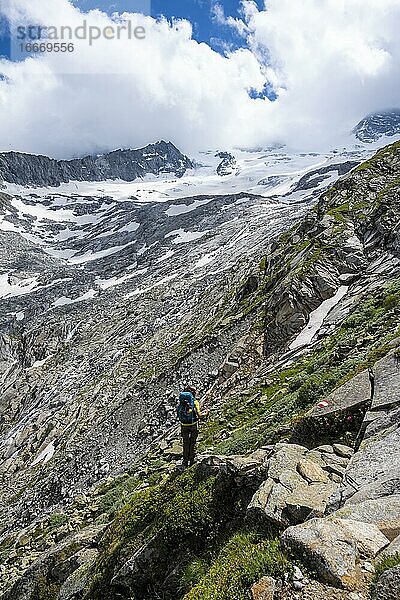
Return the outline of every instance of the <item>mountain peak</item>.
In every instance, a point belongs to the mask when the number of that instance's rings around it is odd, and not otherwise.
[[[400,134],[400,108],[393,108],[371,113],[363,118],[352,131],[358,140],[365,143],[370,143],[378,141],[382,136],[392,136]]]
[[[72,181],[103,181],[109,179],[120,179],[128,182],[143,177],[148,174],[157,175],[165,173],[170,173],[178,177],[182,177],[186,170],[194,167],[190,159],[179,151],[172,142],[166,142],[162,140],[138,149],[119,149],[97,156],[89,155],[82,158],[70,160],[56,160],[44,156],[15,152],[0,153],[0,181],[22,185],[43,186],[55,186]]]

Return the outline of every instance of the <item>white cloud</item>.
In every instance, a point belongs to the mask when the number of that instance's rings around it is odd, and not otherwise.
[[[400,0],[268,0],[268,9],[259,12],[254,2],[243,0],[241,19],[225,16],[223,10],[216,9],[215,17],[247,37],[249,48],[222,56],[205,44],[193,41],[191,25],[186,21],[170,23],[138,15],[125,15],[133,24],[146,27],[146,40],[97,40],[90,49],[85,42],[76,42],[76,52],[64,55],[51,53],[19,63],[1,62],[0,70],[8,79],[0,83],[0,150],[12,149],[66,157],[121,147],[137,147],[162,138],[169,139],[189,154],[197,148],[263,145],[277,140],[305,147],[329,143],[336,134],[349,130],[363,115],[375,109],[400,105],[400,44],[398,36],[400,17]],[[114,23],[103,13],[95,10],[84,16],[66,0],[13,0],[14,18],[44,25],[80,25],[85,16],[89,24],[101,27]],[[280,95],[276,102],[249,99],[249,88],[261,90],[267,79]]]
[[[225,25],[231,27],[236,30],[239,35],[243,36],[249,33],[249,30],[245,22],[241,19],[235,18],[231,16],[226,17],[224,9],[222,5],[217,3],[212,6],[212,16],[215,22],[221,25]],[[244,15],[247,16],[247,11],[244,11]]]

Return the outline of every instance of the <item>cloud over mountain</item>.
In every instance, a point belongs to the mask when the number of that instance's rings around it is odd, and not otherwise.
[[[146,29],[145,40],[122,40],[97,39],[90,47],[85,40],[74,40],[75,51],[71,53],[48,53],[19,62],[1,61],[0,70],[5,77],[0,83],[0,150],[12,149],[47,154],[60,158],[123,147],[137,147],[157,139],[169,139],[186,152],[202,147],[252,146],[281,141],[300,147],[311,147],[325,143],[338,133],[348,131],[364,114],[376,108],[400,105],[400,43],[397,32],[400,21],[399,0],[297,0],[269,0],[267,9],[259,12],[253,2],[243,1],[242,14],[231,19],[218,9],[215,13],[225,27],[233,26],[246,38],[248,47],[222,56],[208,46],[193,39],[191,23],[181,20],[172,22],[126,13],[122,18]],[[86,19],[88,25],[102,28],[121,23],[121,18],[112,19],[98,10],[85,15],[65,0],[14,0],[10,17],[17,23],[77,27]],[[262,91],[266,82],[272,85],[278,96],[276,101],[249,97],[249,90]]]

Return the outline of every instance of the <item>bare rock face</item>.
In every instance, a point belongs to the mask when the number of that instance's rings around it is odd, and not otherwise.
[[[362,583],[363,579],[360,564],[360,556],[367,558],[374,558],[378,552],[388,544],[388,540],[375,525],[363,523],[358,521],[337,519],[324,519],[316,518],[299,525],[290,527],[282,534],[281,541],[283,548],[289,549],[311,565],[316,571],[322,580],[337,587],[353,590],[358,588]]]

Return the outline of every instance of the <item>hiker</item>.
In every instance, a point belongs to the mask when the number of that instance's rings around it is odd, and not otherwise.
[[[194,464],[195,450],[195,446],[198,433],[198,421],[202,418],[208,417],[209,410],[201,412],[199,403],[196,399],[196,390],[190,387],[186,387],[179,395],[179,403],[177,409],[177,415],[181,425],[181,433],[183,440],[183,461],[182,466],[185,468]]]

